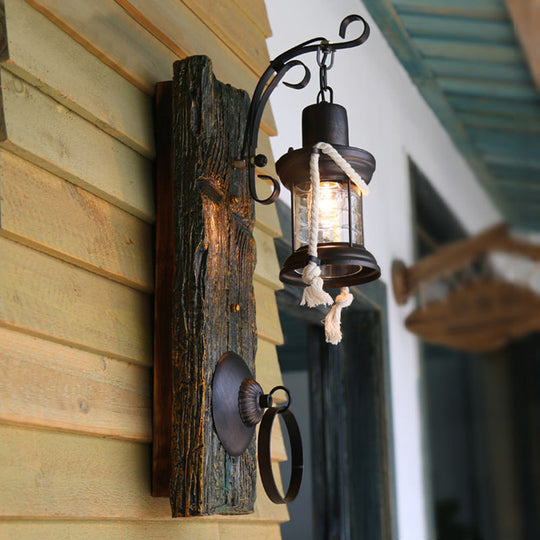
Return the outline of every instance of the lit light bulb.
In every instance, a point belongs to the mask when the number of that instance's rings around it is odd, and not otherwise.
[[[318,244],[349,243],[349,207],[348,184],[336,181],[321,181],[319,191],[319,225]],[[295,216],[294,229],[295,249],[308,244],[311,221],[312,195],[311,185],[294,185],[293,203],[295,207]],[[352,244],[359,245],[363,244],[361,217],[362,206],[361,193],[355,185],[351,185],[351,216]]]
[[[320,184],[319,199],[319,234],[318,243],[324,243],[340,241],[340,229],[342,225],[341,215],[342,213],[342,195],[340,185],[335,182],[323,182]]]

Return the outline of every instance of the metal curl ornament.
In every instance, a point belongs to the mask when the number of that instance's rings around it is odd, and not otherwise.
[[[340,22],[339,35],[344,40],[350,24],[356,21],[361,21],[365,27],[359,37],[351,40],[340,42],[331,42],[323,37],[316,37],[295,46],[276,57],[270,64],[259,80],[253,94],[248,114],[241,155],[240,159],[233,160],[233,167],[240,169],[249,169],[249,186],[251,197],[257,202],[264,204],[270,204],[276,201],[279,196],[280,190],[279,181],[268,175],[260,175],[258,176],[273,183],[271,196],[261,200],[257,194],[255,168],[265,166],[268,160],[264,154],[257,154],[258,134],[263,112],[272,92],[290,69],[301,65],[304,69],[304,77],[297,83],[283,82],[287,87],[295,89],[302,89],[306,87],[312,77],[310,71],[304,63],[293,59],[307,53],[315,52],[319,55],[333,55],[335,51],[355,47],[362,44],[368,39],[370,32],[369,26],[365,19],[358,15],[349,15]]]

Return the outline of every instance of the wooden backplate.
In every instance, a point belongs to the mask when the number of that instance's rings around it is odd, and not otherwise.
[[[196,56],[174,63],[174,82],[160,83],[157,88],[156,138],[158,147],[157,182],[156,267],[153,492],[155,496],[170,496],[173,516],[246,513],[254,510],[256,468],[254,440],[242,455],[235,458],[226,453],[214,430],[211,407],[211,386],[213,373],[220,358],[226,351],[233,351],[243,358],[253,373],[256,348],[255,302],[252,283],[256,259],[255,243],[253,238],[254,208],[248,192],[246,171],[233,169],[230,162],[240,154],[249,100],[246,93],[215,80],[208,57]],[[233,197],[230,188],[232,182],[235,186]],[[167,133],[172,133],[171,143],[167,139]]]

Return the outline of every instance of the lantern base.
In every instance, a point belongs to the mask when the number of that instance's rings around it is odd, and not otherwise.
[[[325,288],[333,288],[363,284],[378,279],[380,275],[380,269],[373,255],[362,246],[351,246],[346,243],[323,244],[318,246],[318,256],[321,261],[320,266]],[[280,280],[284,283],[296,286],[307,286],[302,279],[302,272],[307,262],[307,246],[303,246],[289,256],[280,272]]]

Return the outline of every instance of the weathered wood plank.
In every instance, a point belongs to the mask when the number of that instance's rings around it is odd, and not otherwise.
[[[113,204],[149,222],[153,221],[154,215],[153,171],[151,162],[127,146],[113,138],[91,123],[74,113],[13,74],[2,69],[0,73],[2,88],[3,133],[0,142],[1,146],[95,194]]]
[[[7,235],[20,242],[124,284],[149,292],[153,290],[153,232],[151,226],[141,220],[62,179],[57,177],[9,152],[0,149],[0,190],[2,197],[0,208],[0,234]]]
[[[241,456],[234,458],[225,451],[212,427],[211,400],[212,377],[220,357],[229,350],[239,354],[250,368],[254,368],[256,346],[255,301],[252,285],[256,254],[253,237],[254,215],[253,202],[248,193],[246,171],[231,168],[230,159],[241,147],[249,100],[246,93],[217,81],[212,72],[210,59],[204,56],[195,56],[175,64],[172,99],[173,195],[175,234],[171,255],[176,269],[172,292],[172,374],[173,392],[171,462],[171,504],[174,516],[183,516],[220,513],[244,513],[253,511],[255,470],[255,446],[253,442]]]
[[[0,327],[0,423],[26,424],[54,429],[149,442],[151,438],[150,372],[148,368],[89,353]]]
[[[26,0],[29,4],[43,14],[102,61],[146,93],[153,95],[155,84],[160,81],[171,79],[173,61],[195,54],[206,54],[213,58],[217,75],[223,81],[252,93],[259,76],[254,73],[204,24],[183,4],[174,0],[164,0],[160,2],[121,0],[114,2],[107,0],[72,0],[68,2],[60,0]],[[269,108],[263,118],[263,128],[270,134],[275,134],[275,126]]]
[[[94,352],[150,366],[152,360],[151,343],[151,303],[148,295],[89,272],[4,238],[0,238],[0,325],[17,329],[24,332],[45,337],[51,340]]]
[[[170,505],[166,498],[155,498],[150,495],[150,445],[140,443],[10,426],[0,425],[0,516],[7,518],[70,518],[76,520],[94,519],[111,520],[136,520],[140,522],[149,519],[170,522]],[[275,505],[268,500],[260,483],[256,486],[259,494],[254,513],[243,516],[240,521],[247,523],[277,521],[285,521],[287,517],[286,505]],[[215,522],[237,522],[238,517],[216,516],[202,519],[178,519],[173,522],[200,524]],[[275,478],[280,482],[279,472]]]
[[[7,50],[2,59],[2,65],[17,76],[25,80],[64,105],[137,151],[148,157],[153,157],[154,149],[151,99],[140,90],[98,59],[49,20],[22,0],[6,0],[1,25],[2,34],[6,40]]]
[[[263,33],[234,0],[221,0],[217,2],[210,0],[182,0],[184,4],[230,48],[253,70],[255,74],[261,75],[269,65],[270,60]],[[257,4],[263,4],[263,2],[251,2]]]

